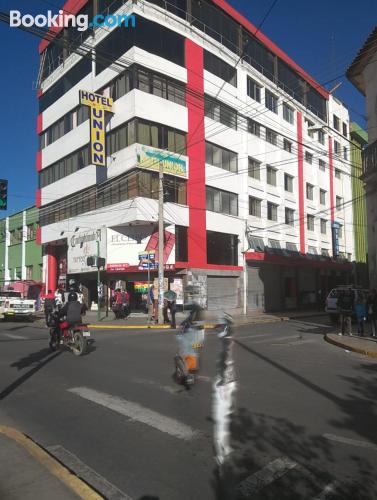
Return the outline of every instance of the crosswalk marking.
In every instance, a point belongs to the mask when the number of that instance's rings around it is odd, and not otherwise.
[[[177,438],[185,440],[190,440],[199,436],[199,432],[184,424],[174,419],[161,414],[134,402],[128,401],[122,398],[98,391],[85,387],[68,388],[68,391],[88,400],[110,409],[131,419],[131,420],[140,422]]]
[[[75,455],[59,445],[48,446],[47,451],[54,456],[62,463],[91,486],[108,500],[132,500],[132,498],[127,495],[83,462]]]
[[[280,478],[290,470],[296,467],[298,464],[287,457],[283,457],[276,459],[255,473],[250,476],[239,484],[237,490],[243,496],[247,498],[251,495],[256,493],[269,484]]]
[[[355,446],[360,447],[369,448],[377,451],[377,444],[372,443],[367,441],[357,440],[345,437],[339,436],[332,434],[327,433],[323,434],[324,439],[325,438],[332,441]]]

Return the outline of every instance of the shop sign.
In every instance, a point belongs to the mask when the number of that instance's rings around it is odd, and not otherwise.
[[[184,301],[183,286],[183,280],[180,278],[174,278],[173,282],[170,285],[170,289],[175,292],[177,296],[176,300],[176,304],[178,305],[182,305]]]
[[[333,223],[332,221],[332,235],[333,257],[335,258],[339,256],[339,230],[340,226],[339,222],[334,221]]]
[[[148,293],[149,285],[148,287],[148,282],[144,281],[140,281],[138,282],[134,282],[134,291],[137,293],[141,293],[143,294]]]
[[[91,149],[91,163],[98,166],[106,166],[106,151],[105,130],[106,126],[105,119],[105,111],[112,112],[113,99],[102,95],[82,90],[79,91],[80,100],[80,104],[90,107],[90,127]]]
[[[69,274],[74,274],[86,272],[93,272],[93,267],[87,266],[87,257],[93,256],[97,256],[98,248],[97,242],[99,242],[99,256],[105,258],[106,258],[106,229],[99,229],[95,230],[89,230],[73,234],[71,238],[68,240],[67,265]]]
[[[127,263],[115,263],[110,264],[107,264],[106,266],[106,270],[109,272],[124,272],[128,270],[129,266],[129,264]]]
[[[188,178],[187,160],[179,155],[166,151],[153,148],[146,146],[138,146],[137,151],[137,162],[139,167],[151,170],[159,171],[159,166],[162,162],[163,169],[163,173],[180,177]]]

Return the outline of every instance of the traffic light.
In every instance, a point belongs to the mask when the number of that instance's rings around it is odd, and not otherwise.
[[[106,263],[106,259],[101,257],[92,256],[88,256],[90,257],[87,257],[86,263],[88,267],[96,267],[100,268],[101,267],[105,267]]]
[[[96,266],[96,258],[93,256],[89,256],[91,257],[87,257],[87,265],[88,267],[92,267]]]
[[[8,180],[0,179],[0,210],[7,210],[7,198],[8,184]]]

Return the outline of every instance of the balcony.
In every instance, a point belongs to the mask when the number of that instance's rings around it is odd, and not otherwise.
[[[373,174],[377,174],[377,140],[371,144],[366,147],[362,152],[362,170],[363,174],[362,174],[364,178]]]

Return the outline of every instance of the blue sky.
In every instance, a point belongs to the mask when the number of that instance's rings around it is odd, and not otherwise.
[[[279,0],[276,4],[261,30],[320,83],[325,82],[345,73],[346,69],[373,28],[377,19],[377,0],[361,0],[357,3],[343,0],[318,0],[309,2],[300,0]],[[35,156],[37,149],[36,127],[37,105],[35,86],[38,73],[38,47],[39,39],[27,33],[0,22],[0,55],[2,66],[0,84],[2,103],[1,147],[3,158],[0,167],[0,178],[9,178],[8,212],[1,212],[0,216],[12,213],[34,204],[37,179],[35,168]],[[365,113],[364,98],[342,75],[338,80],[343,82],[335,95],[351,109],[351,118],[364,125],[363,117]],[[56,10],[61,6],[59,0],[1,0],[1,10],[6,12],[12,9],[17,9],[24,13],[46,13],[47,9]],[[260,23],[272,2],[264,0],[228,0],[232,5],[256,25]]]

